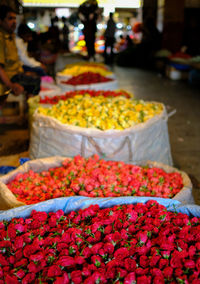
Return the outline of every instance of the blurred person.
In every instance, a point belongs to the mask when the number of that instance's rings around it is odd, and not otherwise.
[[[107,27],[104,34],[105,40],[104,57],[105,63],[112,63],[113,61],[113,54],[114,56],[113,49],[115,41],[115,37],[116,25],[115,21],[113,19],[113,13],[110,13],[109,16],[109,20],[107,22]],[[110,56],[108,56],[108,49],[110,49]]]
[[[115,49],[116,47],[117,52],[119,52],[123,51],[126,47],[126,42],[124,37],[123,34],[121,34],[118,39],[116,43]]]
[[[36,60],[32,57],[30,57],[27,50],[29,41],[32,41],[32,32],[30,28],[25,24],[20,24],[17,32],[18,37],[16,37],[16,43],[18,51],[19,57],[22,63],[23,63],[23,67],[24,71],[27,71],[34,72],[40,76],[46,76],[47,74],[45,70],[46,70],[46,66],[40,62]]]
[[[62,17],[63,27],[62,31],[63,39],[63,49],[65,52],[69,52],[69,28],[67,23],[67,19],[64,17]]]
[[[161,45],[161,35],[157,28],[156,27],[155,22],[153,18],[147,18],[143,25],[139,23],[137,26],[137,30],[142,33],[142,37],[141,42],[137,43],[137,42],[130,45],[125,50],[120,53],[119,54],[117,60],[118,65],[123,66],[133,66],[150,68],[153,66],[154,56],[156,52],[160,49]]]
[[[95,40],[97,28],[96,25],[97,25],[98,11],[98,4],[96,0],[86,0],[86,1],[82,3],[79,7],[78,11],[78,15],[80,19],[84,26],[83,31],[84,36],[86,44],[88,56],[89,61],[91,59],[95,60]]]
[[[6,100],[7,96],[3,94],[5,93],[6,90],[12,90],[13,94],[17,96],[25,92],[28,95],[35,95],[39,93],[40,89],[40,78],[35,78],[24,73],[21,62],[20,62],[18,54],[15,40],[15,36],[14,32],[16,28],[16,14],[14,10],[8,6],[2,4],[0,7],[0,96],[4,95],[4,98],[1,102]]]

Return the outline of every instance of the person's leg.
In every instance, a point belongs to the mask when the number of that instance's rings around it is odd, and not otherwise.
[[[40,91],[40,85],[41,81],[40,77],[29,76],[24,74],[25,73],[20,73],[22,74],[18,74],[12,77],[11,80],[14,83],[18,83],[23,86],[25,91],[26,91],[27,95],[37,95]]]
[[[23,64],[23,68],[25,72],[33,72],[37,74],[37,75],[41,77],[41,76],[45,76],[48,74],[40,67],[31,67],[24,65]]]

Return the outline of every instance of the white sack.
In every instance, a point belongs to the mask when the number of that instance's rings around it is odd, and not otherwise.
[[[54,156],[56,157],[52,157],[46,158],[33,160],[25,163],[13,171],[4,176],[0,177],[0,210],[4,210],[24,205],[23,203],[19,202],[8,188],[6,184],[13,180],[17,174],[21,173],[25,173],[32,169],[35,172],[40,172],[48,170],[50,168],[58,167],[62,165],[62,162],[67,158],[65,157]],[[144,162],[137,163],[133,162],[132,164],[145,165],[152,167],[157,167],[163,169],[166,173],[174,172],[178,172],[182,175],[183,181],[183,189],[176,195],[175,195],[173,199],[177,200],[185,204],[193,204],[194,200],[192,194],[192,184],[189,177],[185,172],[177,170],[176,168],[161,163],[148,161],[142,161]]]
[[[65,92],[75,90],[87,89],[100,90],[114,90],[118,89],[118,84],[117,80],[114,79],[114,80],[106,82],[100,83],[88,84],[76,85],[64,84],[60,82],[62,81],[57,81],[58,85],[61,89],[61,90]]]
[[[48,88],[48,90],[41,90],[39,93],[40,98],[44,99],[46,96],[51,97],[58,95],[60,95],[62,92],[61,88],[58,86],[54,84],[45,82],[42,82],[41,87]]]
[[[33,122],[31,131],[30,148],[29,150],[31,159],[47,157],[58,155],[72,157],[79,154],[85,157],[88,157],[96,153],[101,157],[107,160],[135,161],[137,162],[145,160],[149,160],[161,162],[165,164],[172,165],[172,161],[168,136],[167,115],[163,104],[164,109],[162,113],[150,119],[146,122],[137,125],[122,131],[118,130],[112,130],[102,131],[98,129],[84,128],[63,124],[56,119],[40,114],[36,111],[33,117]]]

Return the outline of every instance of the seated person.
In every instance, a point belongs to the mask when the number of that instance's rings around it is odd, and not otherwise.
[[[19,59],[16,45],[15,40],[15,36],[14,31],[16,27],[16,13],[9,7],[5,5],[1,5],[0,8],[0,95],[5,97],[0,99],[1,105],[3,100],[5,100],[7,96],[4,94],[6,90],[11,90],[14,95],[19,95],[23,93],[30,95],[35,95],[39,93],[40,89],[40,78],[31,76],[24,73],[21,63]]]
[[[30,57],[27,50],[28,44],[32,39],[32,32],[29,27],[25,24],[20,24],[18,28],[18,33],[17,31],[18,37],[16,37],[16,43],[18,51],[19,57],[22,63],[23,63],[23,67],[24,71],[29,71],[37,73],[40,76],[45,76],[47,75],[45,71],[46,69],[45,65],[44,65],[40,62],[36,60],[32,57]]]

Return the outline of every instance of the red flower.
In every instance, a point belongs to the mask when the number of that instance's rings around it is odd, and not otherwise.
[[[19,283],[17,277],[13,275],[11,276],[7,274],[5,278],[5,283],[8,284],[18,284]]]
[[[33,273],[30,273],[26,274],[26,275],[22,280],[22,284],[27,284],[32,283],[35,279],[35,274]]]
[[[72,271],[71,274],[71,279],[74,284],[77,284],[82,283],[82,272],[79,270],[74,270],[76,271]]]
[[[125,258],[129,256],[129,252],[127,248],[120,248],[116,250],[114,254],[114,256],[116,259],[120,259],[120,260]]]
[[[60,257],[58,261],[57,260],[56,264],[61,266],[64,267],[74,267],[76,263],[73,257],[67,256],[63,256],[61,257]]]
[[[69,284],[70,282],[68,275],[65,271],[61,277],[56,277],[56,279],[54,283],[55,284]]]
[[[62,275],[62,271],[60,267],[57,265],[53,265],[49,267],[48,270],[47,276],[50,278],[57,276],[58,276]]]

